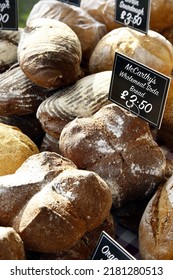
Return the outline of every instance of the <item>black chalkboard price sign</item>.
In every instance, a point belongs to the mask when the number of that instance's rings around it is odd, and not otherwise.
[[[0,0],[0,29],[3,30],[17,30],[18,28],[18,9],[17,0]]]
[[[116,0],[116,2],[115,21],[126,26],[133,28],[143,33],[148,33],[150,16],[151,4],[151,0]]]
[[[92,260],[134,260],[136,259],[119,244],[104,231],[101,234],[99,239],[95,250],[92,257]]]
[[[168,92],[170,83],[170,78],[130,58],[119,53],[115,53],[115,56],[110,88],[108,99],[141,118],[149,123],[156,128],[160,128],[164,110]]]
[[[58,1],[62,2],[73,5],[77,6],[81,6],[80,5],[81,0],[60,0]]]

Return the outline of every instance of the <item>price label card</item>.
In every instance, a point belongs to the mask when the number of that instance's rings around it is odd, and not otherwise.
[[[81,0],[60,0],[60,2],[62,2],[73,5],[77,6],[81,6],[80,5]]]
[[[0,0],[0,29],[5,30],[17,30],[18,28],[18,9],[17,0]]]
[[[128,57],[118,53],[115,53],[115,57],[114,62],[110,88],[108,99],[127,110],[140,117],[155,127],[160,128],[164,110],[168,92],[170,83],[170,78]]]
[[[150,16],[151,4],[151,0],[117,0],[116,2],[115,21],[126,26],[133,28],[143,33],[148,33]]]
[[[92,260],[134,260],[136,259],[119,244],[105,232],[103,231],[101,234],[100,238],[99,238],[95,252],[93,253]]]

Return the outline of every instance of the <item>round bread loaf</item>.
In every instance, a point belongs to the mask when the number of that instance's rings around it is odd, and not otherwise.
[[[95,48],[90,58],[89,65],[90,73],[95,73],[108,70],[112,70],[115,54],[115,52],[119,52],[143,64],[164,74],[168,75],[171,73],[173,65],[173,48],[171,43],[164,37],[160,34],[154,31],[149,30],[147,35],[134,30],[127,27],[122,27],[111,31],[104,36],[99,42]]]
[[[46,0],[42,1],[38,1],[33,7],[31,11],[27,20],[28,25],[32,20],[40,18],[49,18],[57,20],[65,23],[75,32],[79,39],[81,44],[82,50],[82,60],[88,60],[90,56],[92,51],[96,45],[99,41],[107,32],[106,26],[104,24],[97,21],[84,10],[82,8],[72,5],[67,4],[69,3],[61,3],[60,1],[52,0]]]
[[[113,199],[113,206],[119,207],[131,200],[139,199],[143,199],[153,191],[163,179],[166,165],[166,160],[162,151],[153,139],[148,124],[141,119],[133,115],[114,104],[110,104],[103,107],[91,117],[85,118],[77,118],[67,124],[62,131],[60,136],[59,143],[60,150],[63,155],[71,160],[80,168],[94,171],[102,177],[109,186],[111,190]]]
[[[25,28],[22,35],[18,48],[18,58],[21,68],[27,77],[36,84],[42,87],[47,88],[56,88],[66,86],[75,82],[80,77],[81,73],[80,65],[82,56],[81,45],[79,40],[77,36],[73,30],[68,26],[64,23],[56,20],[45,18],[37,19],[30,22]]]
[[[0,150],[0,176],[14,173],[22,164],[27,158],[34,154],[38,153],[39,151],[35,143],[26,135],[19,129],[16,127],[0,123],[0,143],[1,141]]]
[[[76,244],[81,237],[87,232],[91,231],[95,228],[99,227],[109,214],[112,204],[112,199],[110,189],[100,176],[93,172],[82,170],[78,170],[76,166],[69,160],[55,153],[47,152],[43,152],[29,157],[18,170],[14,174],[0,177],[0,224],[13,227],[21,237],[27,250],[50,253],[67,250]]]
[[[173,260],[173,240],[172,236],[173,228],[173,176],[171,176],[165,184],[162,184],[150,201],[147,206],[144,212],[140,223],[139,230],[139,248],[142,259],[149,260]]]
[[[23,242],[19,235],[17,233],[13,228],[9,227],[1,227],[0,225],[0,260],[24,260],[25,258],[25,252]]]
[[[105,71],[100,73],[95,74],[84,77],[79,80],[73,85],[64,89],[60,90],[49,98],[48,98],[43,102],[40,105],[37,111],[37,116],[45,132],[46,132],[55,139],[59,139],[59,136],[64,126],[70,121],[76,117],[90,116],[98,110],[104,105],[110,103],[108,100],[108,96],[112,73],[112,71]]]

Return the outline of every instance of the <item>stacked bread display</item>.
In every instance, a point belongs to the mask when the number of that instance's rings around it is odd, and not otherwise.
[[[0,68],[0,129],[2,126],[2,155],[0,181],[0,227],[0,242],[3,248],[0,259],[89,259],[103,230],[115,238],[117,220],[127,228],[139,233],[141,259],[173,259],[172,249],[168,255],[163,252],[172,246],[171,234],[172,228],[172,184],[173,164],[166,157],[158,143],[163,142],[172,148],[172,84],[170,88],[161,129],[154,140],[151,128],[148,123],[116,105],[108,100],[115,52],[119,52],[171,78],[173,62],[173,45],[163,33],[173,26],[171,10],[173,6],[172,0],[163,5],[163,1],[151,1],[151,27],[147,35],[126,27],[122,27],[113,20],[116,1],[106,1],[100,0],[80,1],[82,6],[78,7],[53,0],[41,0],[32,8],[22,35],[20,30],[13,35],[21,40],[10,39],[15,45],[13,58],[5,63],[0,51],[0,59],[5,66]],[[5,255],[6,246],[15,250]],[[156,22],[156,13],[161,15]],[[168,19],[160,21],[161,16]],[[3,241],[4,231],[7,237]],[[150,242],[154,242],[155,246],[150,246]],[[11,50],[8,45],[7,52]]]

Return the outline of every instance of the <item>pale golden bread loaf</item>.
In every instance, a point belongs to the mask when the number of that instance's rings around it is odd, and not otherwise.
[[[0,176],[14,173],[23,163],[27,158],[39,152],[38,148],[34,142],[26,135],[19,129],[16,127],[0,123],[0,143],[1,141],[0,150]]]
[[[95,48],[90,58],[89,65],[89,69],[91,73],[94,73],[113,69],[113,65],[115,54],[115,52],[119,52],[147,66],[164,74],[168,75],[171,73],[173,65],[173,47],[171,43],[164,37],[160,34],[152,30],[149,30],[147,35],[127,27],[122,27],[115,29],[105,35],[99,42]]]

